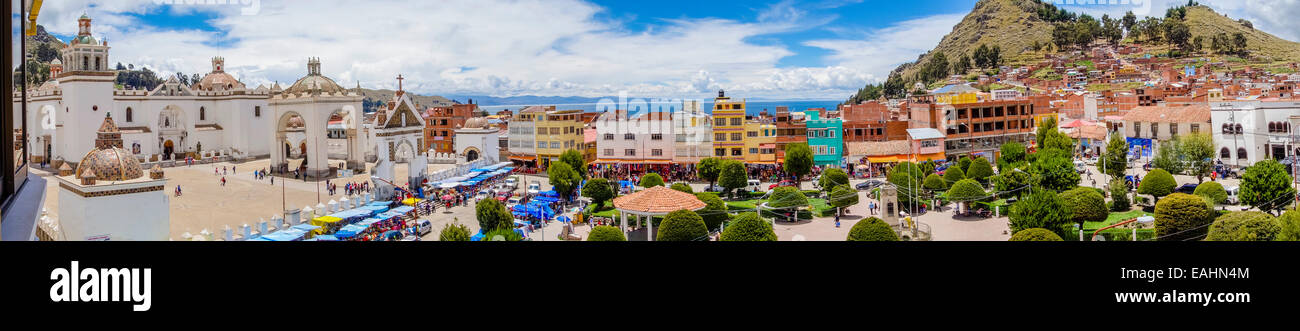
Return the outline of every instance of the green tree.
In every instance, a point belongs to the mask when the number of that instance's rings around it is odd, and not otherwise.
[[[1112,200],[1111,205],[1111,210],[1115,212],[1125,212],[1131,210],[1131,203],[1128,196],[1129,192],[1127,188],[1127,183],[1124,178],[1116,178],[1109,183],[1110,192]]]
[[[830,168],[823,171],[819,177],[818,184],[823,192],[829,192],[841,185],[845,185],[849,184],[849,177],[843,170],[836,168]]]
[[[887,177],[888,182],[898,188],[897,189],[900,208],[909,210],[921,200],[921,190],[923,182],[923,173],[916,164],[909,162],[901,162],[893,167]]]
[[[942,177],[937,174],[929,174],[925,179],[923,183],[923,187],[928,190],[932,192],[936,192],[945,191],[948,189],[948,184]]]
[[[961,203],[965,210],[969,210],[969,206],[970,202],[983,199],[988,196],[982,185],[972,179],[964,179],[952,185],[951,189],[946,193],[946,197],[953,202]]]
[[[843,215],[844,208],[850,207],[859,203],[859,193],[848,184],[844,184],[835,187],[830,193],[827,200],[831,206],[837,208],[837,213]]]
[[[1152,164],[1155,168],[1162,169],[1172,174],[1179,174],[1183,172],[1183,164],[1179,158],[1180,151],[1178,140],[1180,138],[1176,137],[1172,140],[1159,144],[1157,152],[1152,160]]]
[[[481,229],[486,233],[488,231],[502,228],[509,229],[513,227],[513,216],[503,203],[495,199],[486,199],[477,203],[475,207],[476,217]]]
[[[1177,186],[1176,181],[1170,173],[1162,169],[1153,169],[1147,176],[1143,177],[1136,192],[1139,194],[1152,195],[1157,204],[1162,196],[1163,197],[1173,193]]]
[[[727,193],[734,198],[736,191],[745,187],[748,185],[748,174],[744,164],[738,161],[732,160],[725,160],[722,165],[722,171],[720,176],[718,185],[726,189]]]
[[[959,170],[960,169],[965,177],[966,179],[970,176],[965,174],[969,171],[969,168],[972,163],[973,162],[969,156],[962,156],[958,161],[957,165]]]
[[[625,234],[617,227],[609,226],[597,226],[593,228],[588,236],[587,241],[627,241]]]
[[[659,174],[655,173],[648,173],[640,178],[640,182],[639,185],[645,188],[648,188],[658,186],[664,186],[664,182],[662,178]]]
[[[1004,172],[1021,165],[1027,162],[1027,149],[1022,143],[1011,141],[1001,145],[1001,156],[998,158],[997,163],[999,171]]]
[[[707,240],[708,234],[708,230],[702,218],[693,211],[687,210],[680,210],[667,213],[659,228],[656,241],[696,241]]]
[[[888,224],[879,218],[871,217],[860,221],[851,228],[846,239],[848,241],[899,241],[899,237]]]
[[[1191,38],[1191,33],[1189,27],[1180,20],[1168,20],[1164,27],[1165,27],[1166,37],[1170,45],[1184,51],[1188,51],[1192,49]]]
[[[597,208],[596,211],[602,210],[605,202],[615,198],[615,191],[606,178],[595,178],[588,181],[583,187],[582,192],[582,196],[590,198]]]
[[[1206,182],[1198,185],[1194,192],[1194,195],[1202,196],[1210,199],[1211,202],[1217,205],[1220,204],[1224,204],[1227,200],[1227,193],[1223,186],[1217,182]]]
[[[1039,149],[1046,149],[1045,143],[1049,132],[1058,132],[1058,123],[1056,117],[1052,116],[1046,116],[1038,126],[1036,130],[1035,142],[1037,143]]]
[[[1278,220],[1269,214],[1257,211],[1239,211],[1220,216],[1212,223],[1205,239],[1207,241],[1274,241],[1282,230]]]
[[[1033,179],[1030,174],[1018,168],[1014,168],[1003,172],[990,178],[994,185],[994,189],[998,192],[1000,196],[1007,197],[1022,197],[1030,192],[1029,188],[1033,185]]]
[[[796,186],[800,188],[802,177],[810,173],[813,165],[813,155],[811,150],[806,143],[794,143],[786,146],[785,162],[783,166],[786,173],[795,176]]]
[[[945,172],[943,176],[946,183],[950,185],[955,183],[966,178],[964,171],[959,168],[961,167],[949,167]]]
[[[982,183],[986,181],[988,177],[993,175],[993,170],[987,158],[981,157],[977,157],[971,164],[969,169],[966,174],[968,178],[976,180]]]
[[[1128,31],[1132,31],[1136,25],[1137,21],[1137,17],[1132,11],[1128,11],[1121,19],[1124,30]]]
[[[1179,193],[1174,193],[1159,201],[1155,208],[1155,229],[1158,240],[1171,241],[1199,240],[1205,237],[1208,230],[1207,226],[1213,221],[1214,213],[1202,197]]]
[[[1275,239],[1279,241],[1300,241],[1300,211],[1292,210],[1288,210],[1278,218],[1280,229],[1279,233]]]
[[[721,165],[723,159],[713,158],[703,158],[697,165],[697,176],[709,182],[710,187],[714,186],[722,170]]]
[[[1070,218],[1072,211],[1069,205],[1054,192],[1045,190],[1035,190],[1024,198],[1012,205],[1009,215],[1011,231],[1015,232],[1035,228],[1041,228],[1050,230],[1063,238],[1070,237],[1073,231],[1072,222]]]
[[[688,184],[679,182],[675,183],[670,186],[671,189],[686,193],[693,194],[694,194],[693,190]]]
[[[720,241],[777,241],[778,239],[770,222],[761,219],[757,213],[748,212],[741,214],[723,230],[720,237]]]
[[[1085,222],[1101,222],[1106,220],[1109,215],[1104,197],[1094,189],[1090,188],[1080,187],[1061,193],[1060,197],[1066,204],[1071,206],[1070,218],[1072,222],[1077,224],[1082,228]]]
[[[774,208],[791,208],[804,207],[810,205],[806,195],[802,192],[794,187],[785,186],[776,188],[771,194],[771,198],[768,203],[768,206]]]
[[[1246,38],[1243,33],[1238,32],[1234,33],[1232,41],[1233,48],[1236,53],[1240,55],[1244,55],[1248,53],[1248,43]]]
[[[1044,150],[1035,154],[1040,154],[1030,167],[1028,172],[1034,177],[1034,181],[1039,187],[1053,191],[1060,192],[1071,189],[1077,186],[1081,179],[1079,173],[1075,170],[1073,162],[1067,153],[1056,150]]]
[[[1126,139],[1122,136],[1117,134],[1112,134],[1107,144],[1105,152],[1101,162],[1102,171],[1113,178],[1124,178],[1127,170],[1128,158],[1128,147]]]
[[[523,241],[523,236],[515,231],[511,228],[498,228],[485,232],[482,241],[505,241],[514,242]]]
[[[549,182],[553,187],[553,189],[563,197],[567,198],[572,197],[573,193],[582,182],[582,177],[568,164],[564,162],[556,162],[551,164],[547,171]]]
[[[1241,181],[1241,202],[1267,212],[1276,213],[1292,203],[1296,195],[1295,189],[1291,186],[1292,178],[1286,171],[1285,167],[1276,161],[1269,159],[1255,164],[1246,168]]]
[[[1062,237],[1056,233],[1050,230],[1041,228],[1033,228],[1019,231],[1013,234],[1009,241],[1063,241]]]
[[[445,224],[439,234],[439,241],[470,241],[471,237],[470,230],[464,225],[460,224],[458,220],[451,223]]]
[[[1045,149],[1057,149],[1072,153],[1074,149],[1074,140],[1064,133],[1063,133],[1058,130],[1049,130],[1045,135],[1045,140],[1039,145]]]
[[[560,157],[560,161],[570,165],[573,170],[576,171],[581,178],[587,178],[587,170],[588,166],[584,156],[580,151],[573,149],[569,149],[562,153]]]
[[[728,208],[725,202],[720,199],[717,195],[702,193],[695,196],[707,205],[697,213],[705,223],[707,228],[710,230],[718,229],[724,223],[730,219],[728,212]]]

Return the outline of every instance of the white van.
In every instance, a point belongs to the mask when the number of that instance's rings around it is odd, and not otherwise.
[[[1233,205],[1240,203],[1239,198],[1240,188],[1235,186],[1225,188],[1227,195],[1226,203]]]
[[[756,192],[762,191],[761,182],[758,180],[754,179],[750,179],[747,183],[746,189],[747,191]]]
[[[432,223],[428,220],[418,220],[415,225],[417,232],[420,236],[424,236],[429,234],[432,230]]]
[[[531,195],[535,195],[540,193],[540,182],[536,181],[534,181],[528,184],[526,192],[527,193]]]

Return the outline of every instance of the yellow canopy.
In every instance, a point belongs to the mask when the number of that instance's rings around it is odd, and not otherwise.
[[[314,235],[320,235],[326,233],[327,229],[326,230],[327,225],[333,224],[342,221],[343,219],[337,217],[329,216],[320,216],[312,219],[311,224],[317,226],[322,227],[312,231]]]
[[[408,198],[404,200],[401,202],[405,205],[412,206],[424,200],[414,198]]]

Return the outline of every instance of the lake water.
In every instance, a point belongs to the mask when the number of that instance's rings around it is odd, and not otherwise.
[[[787,106],[791,112],[801,112],[808,109],[815,108],[835,109],[842,100],[831,100],[817,101],[802,100],[798,101],[753,101],[747,102],[747,114],[754,116],[765,110],[770,114],[774,114],[778,106]],[[682,105],[679,101],[671,103],[655,103],[629,104],[624,107],[617,108],[637,111],[643,107],[651,111],[661,111],[672,112],[680,109]],[[557,104],[555,109],[564,110],[570,110],[579,109],[588,112],[601,112],[606,110],[595,103],[585,103],[581,104]],[[505,105],[501,106],[480,106],[480,108],[492,114],[505,110],[516,110],[528,107],[519,105]],[[711,113],[713,102],[709,100],[701,103],[707,113]]]

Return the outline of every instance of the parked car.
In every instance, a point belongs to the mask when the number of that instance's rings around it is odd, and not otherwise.
[[[491,196],[488,191],[481,191],[477,193],[475,197],[476,199],[481,200],[486,199]]]
[[[1227,194],[1227,198],[1225,203],[1228,204],[1235,205],[1240,203],[1239,197],[1240,189],[1238,186],[1233,186],[1229,187],[1226,187],[1225,190]]]
[[[1084,173],[1086,169],[1087,164],[1083,161],[1076,160],[1074,163],[1075,170],[1079,173]]]
[[[865,191],[870,190],[883,185],[883,182],[878,180],[868,180],[858,184],[854,187],[860,191]]]
[[[759,180],[751,179],[752,180],[748,180],[747,185],[745,189],[748,191],[756,192],[761,191],[761,183]]]
[[[722,192],[726,189],[725,188],[721,186],[715,184],[715,185],[708,186],[704,188],[704,192]]]
[[[1199,184],[1192,184],[1188,183],[1190,184],[1185,184],[1179,187],[1174,191],[1178,193],[1190,194],[1194,194],[1195,191],[1198,185]]]
[[[428,220],[420,220],[415,224],[416,232],[421,236],[428,235],[432,230],[432,223]]]
[[[526,192],[531,195],[535,195],[540,193],[540,182],[536,181],[532,181],[534,182],[529,183]]]
[[[1087,165],[1094,166],[1098,164],[1099,160],[1099,158],[1097,157],[1090,157],[1085,160],[1085,162]]]
[[[516,205],[520,204],[521,200],[517,197],[511,197],[506,201],[506,205],[509,206],[514,207],[512,206]]]
[[[790,180],[784,180],[776,184],[770,185],[768,189],[771,190],[776,188],[779,187],[791,186],[791,187],[795,186],[795,182],[794,182]]]

